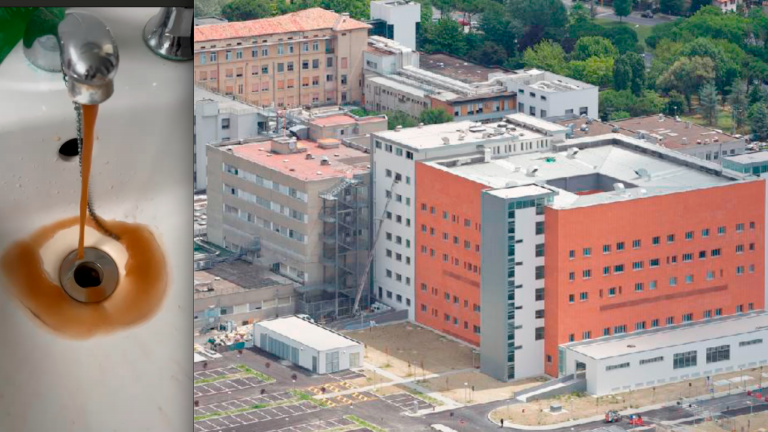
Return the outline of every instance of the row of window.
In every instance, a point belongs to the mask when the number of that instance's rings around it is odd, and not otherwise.
[[[610,254],[613,248],[613,244],[606,244],[602,246],[602,254]],[[586,247],[582,249],[582,257],[588,257],[592,256],[592,247]],[[642,239],[636,239],[632,241],[632,249],[640,249],[642,244]],[[625,241],[615,243],[615,251],[621,251],[625,250]],[[738,233],[744,232],[745,228],[745,223],[737,223],[734,230]],[[651,240],[651,245],[656,246],[661,244],[661,236],[654,236]],[[671,244],[675,242],[676,238],[675,234],[668,234],[666,237],[666,243]],[[694,231],[689,231],[684,234],[685,240],[693,240],[695,235]],[[726,234],[727,230],[726,226],[721,226],[716,229],[719,236]],[[701,237],[706,238],[710,236],[710,228],[701,229]],[[576,255],[576,250],[569,250],[569,259],[575,259]],[[756,222],[749,222],[749,229],[753,231],[756,227]]]
[[[303,244],[307,244],[307,235],[279,224],[256,216],[246,211],[241,210],[235,207],[224,204],[224,210],[225,214],[230,214],[244,221],[255,224],[258,227],[274,232]],[[232,248],[236,253],[239,249],[238,245],[236,250]]]
[[[446,263],[452,264],[455,266],[463,266],[464,270],[477,274],[481,274],[481,267],[469,261],[463,261],[463,265],[461,260],[446,253],[442,253],[442,261]],[[434,258],[438,255],[435,249],[429,248],[429,257]],[[421,254],[427,254],[427,246],[423,245],[421,247]]]
[[[659,318],[650,320],[650,323],[646,321],[639,321],[634,324],[634,331],[640,331],[648,329],[658,328],[662,325]],[[608,336],[627,333],[628,327],[626,324],[616,325],[616,326],[603,328],[602,336]],[[718,308],[713,310],[711,309],[703,311],[700,319],[710,319],[714,317],[718,317],[723,316],[723,308]],[[681,316],[681,322],[684,323],[692,322],[696,319],[693,313],[686,313]],[[679,323],[674,316],[670,316],[665,319],[664,324],[668,327]],[[582,331],[581,340],[587,340],[592,339],[591,331]],[[737,305],[735,308],[735,313],[744,313],[744,305]],[[568,338],[568,342],[576,342],[576,334],[571,333]],[[748,311],[754,311],[754,303],[748,303]]]
[[[261,207],[290,218],[304,223],[308,223],[308,216],[302,212],[290,208],[284,205],[250,193],[246,191],[224,184],[224,192],[241,199],[255,204]],[[225,213],[227,213],[227,207],[225,204]],[[236,212],[232,212],[231,214],[236,214]]]
[[[735,275],[740,276],[746,274],[747,272],[751,274],[755,272],[756,268],[755,264],[750,264],[747,266],[741,265],[735,266]],[[708,270],[705,274],[705,280],[710,281],[715,280],[716,276],[716,272],[712,270]],[[673,276],[669,278],[668,287],[674,287],[678,285],[678,276]],[[690,284],[694,282],[694,274],[687,274],[684,278],[685,284]],[[635,284],[635,291],[640,292],[644,291],[645,285],[642,281]],[[657,289],[658,285],[656,280],[653,280],[648,283],[648,289],[651,290]],[[591,270],[584,270],[583,273],[584,279],[586,280],[591,278]],[[575,280],[575,273],[570,271],[569,278],[570,282]],[[615,293],[614,288],[610,288],[607,296],[612,297]],[[720,278],[724,277],[724,273],[722,269],[720,269]],[[618,274],[623,271],[616,270],[614,274]],[[623,269],[623,265],[619,265],[615,266]],[[605,276],[610,273],[604,273]],[[601,291],[601,298],[602,296],[602,289]],[[608,269],[611,267],[605,267]]]
[[[250,59],[269,57],[271,53],[278,55],[294,54],[296,49],[294,43],[289,43],[285,44],[279,44],[275,46],[275,50],[271,50],[269,46],[255,47],[251,47],[250,54]],[[214,51],[210,52],[203,52],[199,53],[199,64],[218,63],[222,51]],[[248,50],[239,49],[235,50],[223,50],[223,60],[226,62],[234,60],[242,60],[245,56],[244,51],[246,54]],[[301,51],[305,53],[310,52],[320,52],[320,41],[314,41],[312,42],[304,42],[301,46]],[[325,48],[326,52],[332,52],[333,49],[330,41],[326,41]],[[342,68],[348,68],[348,61],[346,57],[342,57]],[[211,48],[215,48],[214,44]],[[205,47],[200,48],[205,50]]]
[[[443,292],[443,297],[446,302],[454,305],[458,307],[462,305],[462,300],[458,296],[447,291]],[[473,312],[480,313],[481,308],[479,304],[473,302],[472,307]],[[430,290],[431,295],[438,297],[440,292],[438,288],[432,287]],[[425,283],[421,283],[420,286],[421,292],[426,293],[428,289],[428,285]],[[467,309],[469,308],[469,300],[463,298],[463,307]],[[543,297],[543,291],[542,294]]]
[[[397,282],[402,283],[404,282],[406,286],[410,286],[411,285],[411,281],[410,277],[404,277],[400,273],[394,272],[393,271],[389,269],[385,269],[385,276],[389,279],[393,279]]]
[[[466,250],[472,250],[472,245],[471,241],[466,239],[462,241],[458,236],[454,235],[452,236],[446,232],[442,232],[442,240],[445,242],[450,242],[456,246],[462,246]],[[421,224],[421,232],[426,234],[428,232],[433,238],[436,234],[436,231],[434,227],[429,227],[425,224]],[[480,244],[476,243],[474,249],[476,253],[480,253]]]
[[[403,296],[400,294],[395,294],[394,298],[398,303],[403,304]],[[384,297],[384,290],[380,285],[378,288],[378,297],[383,300]],[[386,298],[392,301],[393,297],[393,292],[389,290],[386,290]],[[411,301],[409,298],[405,298],[405,303],[407,307],[411,307]]]
[[[308,195],[294,188],[286,186],[260,176],[224,163],[223,166],[223,171],[265,188],[274,190],[282,194],[306,203],[308,200]]]
[[[447,221],[448,220],[455,224],[461,224],[463,220],[463,226],[466,228],[472,228],[473,226],[472,221],[467,218],[463,218],[459,215],[443,210],[441,214],[442,219]],[[429,214],[437,216],[438,211],[435,206],[428,206],[426,202],[421,202],[421,211],[427,212],[429,210]],[[474,229],[477,231],[481,231],[481,224],[476,222],[474,225]]]
[[[413,160],[414,156],[413,152],[405,150],[399,147],[396,147],[391,144],[386,143],[386,144],[378,140],[374,140],[375,147],[379,150],[383,148],[387,153],[393,153],[398,156],[405,156],[406,159]]]
[[[458,317],[449,315],[448,313],[443,313],[443,319],[447,324],[452,322],[454,326],[459,327],[460,321]],[[437,318],[440,314],[439,310],[435,308],[431,308],[430,312],[431,316]],[[472,330],[474,334],[480,334],[480,326],[476,325],[472,325]],[[420,307],[421,312],[426,313],[429,311],[427,305],[422,303]],[[463,329],[469,331],[469,322],[465,320],[463,322]]]

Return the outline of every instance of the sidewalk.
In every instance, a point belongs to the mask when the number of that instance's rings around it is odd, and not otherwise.
[[[586,418],[546,425],[534,426],[515,424],[505,421],[503,427],[515,429],[537,431],[551,430],[582,425],[590,423],[604,420],[604,413]],[[624,416],[632,414],[641,414],[645,412],[672,406],[676,406],[678,401],[671,401],[634,409],[629,409],[619,412]],[[738,394],[738,391],[728,391],[708,395],[704,395],[680,401],[683,405],[697,402],[703,400],[708,400],[731,395]],[[701,418],[701,416],[693,416],[688,418],[671,421],[663,421],[659,424],[669,425]],[[740,391],[742,392],[759,389],[760,385],[754,385]],[[493,410],[487,414],[488,421],[500,427],[499,423],[490,418]]]

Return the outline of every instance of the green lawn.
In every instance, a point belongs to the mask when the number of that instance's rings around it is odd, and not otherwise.
[[[607,28],[613,27],[624,26],[629,27],[637,33],[639,42],[645,47],[645,39],[651,35],[652,26],[640,25],[624,22],[620,22],[607,19],[603,18],[597,18],[592,21],[597,24]]]
[[[710,127],[721,130],[725,133],[731,134],[732,130],[733,120],[730,111],[720,110],[718,114],[716,125]],[[691,121],[692,123],[707,127],[709,127],[700,114],[696,114],[694,115],[684,115],[680,117],[685,121]],[[743,128],[743,130],[737,130],[737,133],[748,134],[749,132],[748,127]]]

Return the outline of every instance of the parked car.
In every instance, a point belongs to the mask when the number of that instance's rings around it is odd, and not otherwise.
[[[641,416],[636,414],[633,414],[629,416],[629,424],[633,426],[642,426],[644,425],[643,420]]]
[[[606,412],[605,417],[605,423],[616,423],[621,422],[622,418],[620,413],[618,411],[614,410],[610,410]]]
[[[645,10],[647,11],[643,11],[641,15],[643,18],[647,18],[652,19],[654,16],[653,12],[650,10]]]

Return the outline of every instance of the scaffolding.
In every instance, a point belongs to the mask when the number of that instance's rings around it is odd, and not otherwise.
[[[362,282],[360,278],[365,276],[365,269],[371,242],[370,238],[369,173],[350,178],[344,178],[332,188],[320,193],[323,205],[319,218],[323,221],[321,262],[323,266],[323,283],[316,286],[299,288],[300,299],[297,305],[299,313],[307,314],[317,321],[329,321],[353,315],[353,309],[358,288]],[[361,308],[368,308],[370,301],[370,283],[364,291],[361,300]]]

